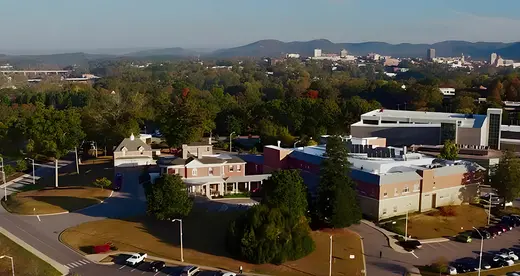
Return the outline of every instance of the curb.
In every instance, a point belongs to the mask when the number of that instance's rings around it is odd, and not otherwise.
[[[392,240],[396,240],[390,236],[381,229],[375,225],[373,225],[370,223],[364,220],[361,220],[361,224],[362,223],[376,230],[385,236],[387,240],[387,242],[390,248],[391,248],[398,253],[410,254],[414,252],[411,252],[407,251],[396,245],[392,242]]]
[[[362,236],[358,233],[354,231],[350,231],[356,234],[360,239],[361,247],[361,251],[363,258],[363,265],[364,267],[362,271],[360,272],[363,273],[364,275],[368,275],[367,273],[367,269],[365,256],[364,245],[364,241]]]
[[[20,216],[33,217],[41,216],[40,217],[46,216],[50,216],[61,215],[70,213],[70,211],[65,211],[63,212],[54,213],[46,214],[29,215],[24,214],[20,214],[9,212],[12,214]]]
[[[63,275],[67,275],[70,273],[70,269],[47,256],[36,249],[19,238],[9,232],[2,227],[0,227],[0,233],[4,234],[5,236],[26,250],[42,260],[46,262],[57,270]]]
[[[90,206],[73,211],[72,212],[74,213],[86,210],[90,208],[92,208],[105,203],[105,200],[110,198],[113,196],[114,192],[113,190],[112,190],[109,196],[104,200],[100,200],[100,202]]]
[[[450,241],[450,239],[444,238],[435,238],[433,239],[429,239],[419,240],[420,243],[423,244],[438,243]]]

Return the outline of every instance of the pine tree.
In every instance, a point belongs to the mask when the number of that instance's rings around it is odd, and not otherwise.
[[[355,188],[355,184],[350,177],[350,164],[348,161],[348,150],[345,143],[339,137],[336,136],[328,138],[325,156],[327,157],[322,163],[320,175],[320,181],[318,189],[317,210],[318,216],[321,221],[332,227],[337,228],[346,227],[359,222],[361,218],[361,210],[358,204],[357,195]]]

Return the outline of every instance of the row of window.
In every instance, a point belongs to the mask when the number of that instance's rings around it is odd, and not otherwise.
[[[383,208],[382,213],[382,215],[386,215],[387,213],[387,209],[385,208]],[[397,210],[397,206],[394,206],[393,208],[393,212],[396,213],[398,209]]]
[[[198,172],[197,168],[194,168],[190,171],[192,171],[192,176],[197,176]],[[208,173],[209,175],[213,175],[213,171],[214,169],[213,167],[209,167],[208,169]],[[229,170],[230,172],[234,172],[235,165],[229,165]],[[241,172],[241,165],[236,165],[236,168],[237,172]],[[179,174],[179,169],[177,168],[175,169],[174,170],[174,174]]]
[[[413,191],[413,192],[417,192],[420,191],[420,184],[414,184]],[[406,194],[410,192],[409,187],[407,186],[403,188],[402,193],[402,194]],[[394,196],[398,196],[399,195],[399,191],[398,188],[394,188]],[[387,197],[388,195],[387,191],[385,190],[383,194],[383,197]]]

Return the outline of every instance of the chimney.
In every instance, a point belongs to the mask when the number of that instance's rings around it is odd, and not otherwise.
[[[130,140],[133,141],[135,140],[135,137],[133,133],[132,133],[130,137]]]
[[[203,157],[203,153],[202,153],[203,151],[201,147],[197,147],[197,157],[198,159],[202,159]]]
[[[279,139],[277,142],[277,146],[280,147],[281,146],[281,142]]]
[[[188,152],[187,150],[187,146],[188,145],[184,144],[182,146],[182,159],[187,159]]]

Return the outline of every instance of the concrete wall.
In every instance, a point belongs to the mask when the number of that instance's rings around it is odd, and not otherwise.
[[[406,212],[414,212],[419,211],[419,203],[420,193],[415,193],[409,195],[391,198],[383,199],[379,201],[379,220],[395,216],[406,214]]]
[[[386,143],[390,146],[396,146],[416,144],[433,145],[438,145],[440,140],[440,126],[422,126],[419,124],[414,124],[409,127],[405,126],[359,126],[351,125],[351,135],[357,137],[386,137]]]
[[[378,220],[379,215],[380,217],[379,210],[379,204],[380,204],[378,200],[360,195],[358,195],[358,201],[363,214],[368,217],[372,219]]]
[[[288,149],[278,148],[264,147],[264,152],[263,150],[264,156],[264,173],[269,173],[275,170],[277,170],[282,169],[287,167],[287,155],[288,155],[293,151]]]
[[[485,144],[481,144],[481,128],[465,128],[459,127],[457,130],[457,144],[478,145],[483,145]]]
[[[142,153],[139,151],[115,151],[113,152],[114,160],[118,158],[125,157],[125,158],[136,157],[141,157],[146,156],[152,158],[153,154],[153,151],[143,151]]]
[[[153,159],[139,158],[133,159],[125,158],[123,159],[115,159],[114,162],[114,167],[133,167],[140,166],[155,165],[155,161]]]

